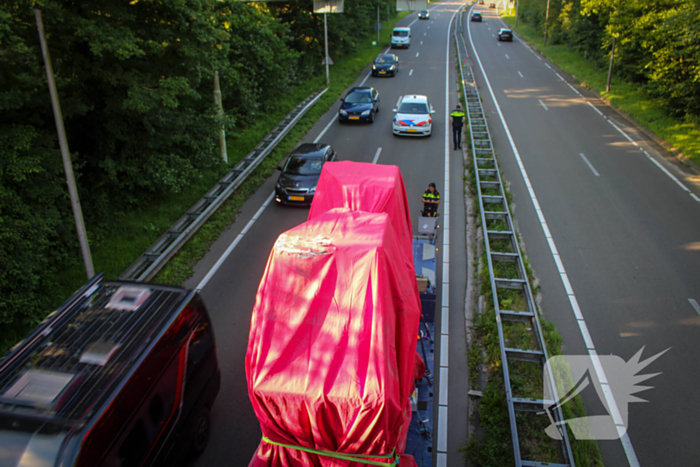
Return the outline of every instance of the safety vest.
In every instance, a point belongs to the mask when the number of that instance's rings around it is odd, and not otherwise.
[[[453,126],[462,126],[463,124],[463,118],[465,117],[465,113],[460,109],[455,109],[450,115],[453,119]]]
[[[423,195],[423,198],[429,200],[438,201],[440,200],[440,196],[436,189],[436,191],[432,192],[428,190],[426,190]]]

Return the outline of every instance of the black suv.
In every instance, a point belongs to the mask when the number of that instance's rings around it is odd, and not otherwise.
[[[474,22],[482,22],[482,17],[481,13],[477,12],[475,12],[472,14],[471,21]]]
[[[281,173],[275,187],[275,199],[279,204],[300,205],[311,205],[324,163],[337,160],[337,155],[330,145],[317,143],[304,143],[291,152],[284,165],[276,167]]]
[[[135,466],[176,465],[205,449],[210,431],[210,411],[220,387],[220,376],[211,321],[200,297],[196,292],[178,288],[127,282],[103,282],[100,274],[92,279],[0,360],[0,465],[7,466],[37,465],[48,466]]]

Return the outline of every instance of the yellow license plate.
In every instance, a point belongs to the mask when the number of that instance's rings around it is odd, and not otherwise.
[[[417,129],[407,129],[407,132],[417,132]]]
[[[289,201],[303,201],[306,199],[302,196],[289,196]]]
[[[352,120],[359,120],[360,117],[358,116],[350,116],[349,119]]]
[[[379,74],[386,74],[386,72],[384,71],[380,71]]]

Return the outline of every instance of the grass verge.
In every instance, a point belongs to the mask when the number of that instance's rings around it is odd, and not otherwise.
[[[275,112],[267,112],[258,119],[255,125],[230,131],[227,135],[229,164],[206,173],[180,193],[168,194],[142,209],[120,215],[111,230],[97,234],[88,227],[95,270],[103,273],[108,280],[115,279],[131,264],[224,175],[246,155],[297,105],[314,91],[326,88],[325,73],[279,95]],[[246,181],[188,242],[185,246],[156,277],[156,283],[180,284],[192,274],[192,268],[229,224],[235,221],[236,214],[245,201],[273,172],[277,165],[326,111],[335,103],[342,93],[379,52],[389,45],[392,26],[410,12],[400,12],[380,34],[380,42],[374,47],[375,35],[368,36],[354,54],[336,58],[335,63],[330,69],[330,89],[305,115]],[[57,307],[86,281],[85,272],[80,257],[66,266],[57,286],[51,293],[51,307]],[[10,329],[4,328],[0,334],[0,356],[31,330],[43,317],[38,314],[35,322]],[[45,309],[44,316],[51,311]]]
[[[574,78],[583,86],[595,91],[611,104],[627,114],[696,164],[700,165],[700,121],[696,118],[677,118],[669,115],[664,106],[642,89],[638,84],[630,83],[616,76],[612,76],[610,92],[606,92],[607,78],[607,70],[598,69],[583,57],[565,45],[560,44],[544,47],[543,37],[540,32],[519,20],[517,32],[533,47],[544,56]],[[513,28],[515,23],[515,16],[503,16],[504,20]]]

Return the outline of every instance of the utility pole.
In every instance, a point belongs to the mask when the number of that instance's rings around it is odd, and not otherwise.
[[[224,112],[223,111],[222,97],[219,80],[218,70],[214,70],[214,92],[213,90],[215,106],[216,104],[220,122],[220,130],[219,134],[220,150],[220,154],[223,162],[228,163],[226,143],[225,129],[223,123]]]
[[[550,0],[547,0],[546,17],[545,23],[544,42],[544,47],[546,47],[547,43],[548,22],[550,4]]]
[[[326,69],[326,80],[328,86],[329,84],[329,62],[328,49],[327,26],[327,14],[324,10],[324,31],[325,53],[325,59]]]
[[[606,92],[610,92],[611,77],[613,68],[613,64],[615,49],[615,35],[613,35],[611,56],[610,60],[608,78],[607,76],[607,81]]]
[[[380,14],[380,7],[381,6],[377,5],[377,43],[379,46],[380,42],[380,31],[381,27]]]
[[[74,177],[66,135],[51,63],[49,52],[46,41],[45,36],[41,13],[38,9],[34,10],[47,77],[55,121],[64,168],[67,182],[80,245],[87,276],[90,280],[95,274],[89,244],[82,214],[79,197]]]
[[[516,2],[516,10],[515,25],[515,29],[517,29],[518,21],[519,2],[519,1],[520,0],[515,0]]]

